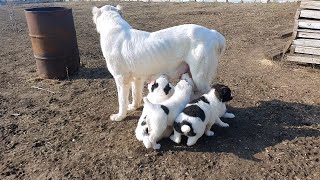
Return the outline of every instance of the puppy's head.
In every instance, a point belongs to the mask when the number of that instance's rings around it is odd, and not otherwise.
[[[97,26],[98,19],[101,15],[102,14],[105,12],[115,12],[121,15],[122,17],[122,11],[121,13],[122,7],[119,5],[118,5],[115,7],[110,5],[106,5],[100,8],[94,6],[92,9],[93,21]]]
[[[233,99],[231,92],[231,89],[227,86],[220,84],[215,84],[211,87],[215,89],[215,96],[222,102],[227,102]]]
[[[156,79],[156,81],[149,83],[148,86],[149,93],[153,93],[160,96],[171,96],[173,93],[174,89],[172,85],[169,81],[167,76],[163,75],[160,76],[160,77]]]

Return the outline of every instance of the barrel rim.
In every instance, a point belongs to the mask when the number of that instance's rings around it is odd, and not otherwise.
[[[44,13],[53,12],[62,11],[66,11],[70,10],[70,8],[55,6],[50,6],[48,7],[37,7],[29,8],[25,9],[25,12],[36,13]]]

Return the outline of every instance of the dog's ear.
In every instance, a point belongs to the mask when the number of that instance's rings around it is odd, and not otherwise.
[[[97,23],[97,19],[101,14],[101,10],[97,7],[94,6],[92,9],[93,21],[96,25]]]
[[[92,6],[92,15],[97,15],[101,13],[100,9],[98,7],[94,6],[93,8]]]
[[[122,10],[122,6],[118,5],[117,4],[116,9],[121,12]]]

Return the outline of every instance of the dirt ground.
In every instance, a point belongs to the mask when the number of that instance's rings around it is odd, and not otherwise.
[[[92,21],[91,8],[94,5],[100,6],[109,2],[76,2],[39,5],[44,6],[52,5],[69,7],[73,10],[81,61],[81,70],[68,80],[45,80],[37,78],[36,67],[23,9],[36,5],[20,5],[15,7],[13,21],[9,19],[8,6],[0,6],[0,74],[0,179],[319,179],[320,172],[320,68],[307,65],[301,65],[281,61],[269,61],[264,58],[263,52],[276,46],[283,45],[289,40],[280,38],[282,32],[293,27],[294,16],[297,7],[295,3],[275,4],[232,4],[188,3],[121,3],[125,17],[134,28],[151,31],[185,23],[196,23],[222,32],[226,37],[228,46],[227,50],[219,63],[218,82],[226,84],[233,90],[235,97],[229,104],[229,110],[237,115],[235,119],[223,119],[230,124],[229,128],[213,127],[214,137],[202,137],[194,147],[186,147],[184,138],[182,145],[176,145],[168,139],[161,141],[162,147],[160,151],[147,150],[133,135],[141,109],[132,113],[123,122],[113,122],[109,120],[109,115],[118,111],[116,88],[112,77],[108,72],[99,45],[99,36]],[[36,86],[55,92],[51,93],[31,87]]]

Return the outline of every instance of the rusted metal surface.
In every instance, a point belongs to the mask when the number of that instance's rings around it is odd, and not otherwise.
[[[72,10],[64,7],[43,7],[39,8],[35,8],[25,9],[25,13],[29,31],[29,35],[31,39],[34,56],[36,58],[37,70],[40,77],[54,79],[63,79],[77,71],[80,65],[80,61],[75,29],[72,14]]]

